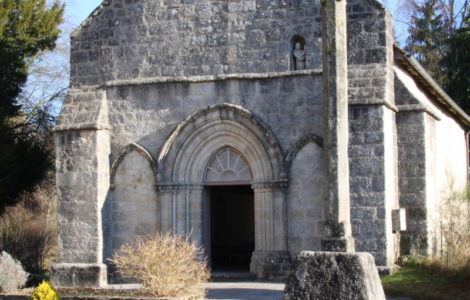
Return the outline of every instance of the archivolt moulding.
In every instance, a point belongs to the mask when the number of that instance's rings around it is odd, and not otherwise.
[[[287,170],[289,170],[293,160],[294,160],[300,150],[308,144],[311,143],[315,144],[321,148],[323,149],[324,147],[324,142],[323,138],[318,136],[314,134],[310,134],[300,139],[289,151],[286,157],[286,164]]]
[[[159,167],[158,182],[178,182],[203,183],[206,168],[212,158],[220,151],[225,148],[231,148],[243,155],[250,167],[254,181],[265,181],[280,180],[285,178],[285,164],[281,150],[273,135],[263,123],[250,112],[240,106],[231,104],[217,104],[208,107],[192,115],[178,125],[167,140],[159,155],[158,162]]]
[[[151,169],[156,179],[157,173],[157,164],[150,153],[146,149],[140,145],[136,143],[130,143],[121,150],[114,161],[111,166],[110,183],[112,189],[114,186],[115,176],[118,168],[121,163],[130,152],[135,151],[141,155],[148,162]]]

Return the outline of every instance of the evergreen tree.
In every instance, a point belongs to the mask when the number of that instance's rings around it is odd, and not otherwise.
[[[446,73],[441,64],[442,59],[447,52],[448,27],[442,12],[443,7],[439,0],[425,0],[422,4],[418,4],[416,1],[412,3],[414,12],[411,17],[411,22],[408,29],[409,35],[405,49],[416,57],[423,66],[439,84],[444,85],[446,82]]]
[[[0,63],[1,67],[0,72],[0,117],[11,116],[17,113],[19,108],[16,104],[16,99],[26,81],[28,73],[28,67],[41,51],[54,48],[55,42],[59,34],[58,27],[62,20],[63,8],[58,2],[54,3],[51,8],[46,8],[46,0],[0,0]]]
[[[408,29],[409,35],[405,49],[417,58],[417,59],[431,75],[466,112],[470,114],[470,54],[468,45],[470,45],[470,2],[466,0],[460,2],[453,0],[424,0],[419,2],[416,0],[409,0],[413,10],[409,27]]]
[[[51,164],[51,159],[48,148],[44,141],[39,139],[27,129],[21,127],[22,118],[19,114],[20,108],[16,100],[22,89],[27,79],[29,67],[42,51],[54,48],[56,40],[60,32],[58,27],[62,21],[63,11],[63,6],[56,0],[49,8],[46,4],[46,0],[0,0],[0,137],[0,169],[4,172],[0,172],[0,214],[7,206],[15,204],[17,196],[22,192],[30,189],[43,178]]]
[[[452,37],[448,41],[449,49],[442,62],[447,71],[448,82],[445,87],[451,97],[470,115],[470,17],[467,17],[462,28],[458,29]]]

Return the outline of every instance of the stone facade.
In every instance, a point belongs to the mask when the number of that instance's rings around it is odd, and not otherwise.
[[[292,258],[303,250],[319,250],[326,231],[328,182],[325,147],[326,132],[323,96],[321,5],[315,1],[229,0],[106,0],[72,35],[72,75],[69,95],[64,103],[56,129],[57,183],[59,195],[59,258],[54,279],[58,285],[103,284],[106,280],[106,261],[119,246],[139,236],[160,232],[191,233],[191,238],[208,249],[210,225],[207,220],[210,189],[213,184],[206,176],[211,162],[225,149],[237,154],[249,166],[251,177],[240,180],[229,174],[219,185],[249,184],[254,192],[254,249],[249,270],[260,277],[277,278],[287,275]],[[428,93],[422,72],[415,72],[408,58],[397,59],[392,37],[389,12],[373,0],[348,0],[347,5],[348,59],[350,223],[357,250],[373,253],[377,265],[391,266],[401,252],[416,247],[428,254],[432,248],[431,219],[439,202],[438,192],[445,182],[444,169],[459,178],[466,177],[466,155],[464,126],[470,124],[468,116],[455,109],[442,92]],[[392,231],[392,209],[407,208],[409,231],[402,234]],[[306,51],[305,69],[293,70],[293,50],[296,42]],[[454,158],[440,160],[450,148]]]

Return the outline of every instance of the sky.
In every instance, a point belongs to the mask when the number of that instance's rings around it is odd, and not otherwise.
[[[87,18],[92,12],[95,8],[99,6],[102,1],[100,0],[65,0],[66,6],[66,16],[73,25],[77,26]]]
[[[93,11],[97,7],[98,7],[103,0],[63,0],[66,4],[66,18],[70,24],[72,28],[75,28],[81,24]],[[406,39],[407,33],[406,26],[402,25],[404,24],[396,23],[400,26],[395,27],[397,39],[399,44],[403,44]],[[397,3],[400,1],[394,0],[382,0],[381,2],[388,8],[392,15],[396,12],[397,8]]]
[[[98,7],[102,0],[65,0],[66,5],[66,14],[70,19],[73,24],[77,26],[88,17],[95,8]],[[392,12],[394,12],[397,1],[395,0],[384,0],[385,6]]]

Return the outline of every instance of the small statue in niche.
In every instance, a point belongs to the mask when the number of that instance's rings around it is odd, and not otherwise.
[[[303,46],[299,41],[295,42],[294,48],[292,53],[294,62],[294,70],[302,70],[306,69],[306,52]]]

